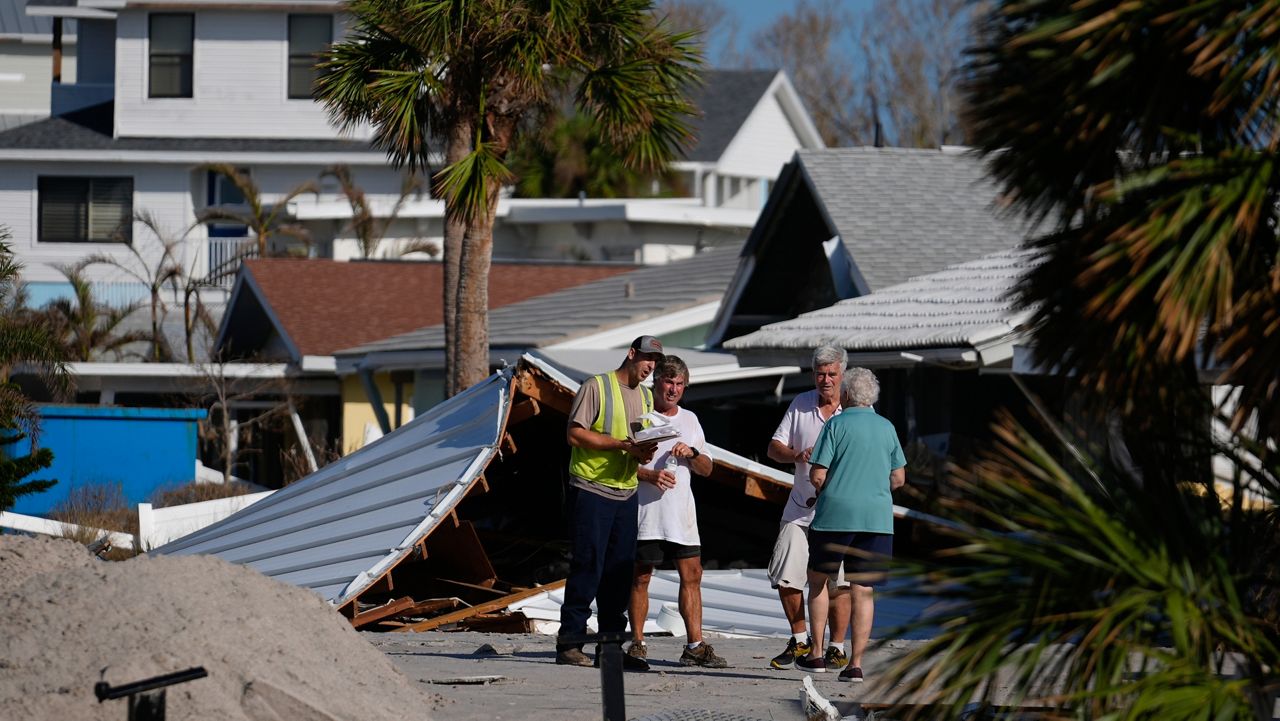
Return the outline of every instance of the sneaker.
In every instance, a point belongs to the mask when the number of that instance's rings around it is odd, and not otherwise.
[[[622,653],[623,671],[646,672],[650,671],[650,667],[645,658],[636,657],[627,652]],[[597,646],[596,656],[592,665],[597,668],[599,667],[601,651],[600,647]]]
[[[849,666],[841,672],[838,678],[841,681],[857,683],[863,683],[864,679],[862,669],[859,667]]]
[[[723,658],[716,655],[711,645],[704,642],[695,649],[689,649],[686,645],[679,660],[680,664],[684,666],[697,666],[709,668],[727,668],[727,662]]]
[[[842,669],[847,665],[848,660],[842,648],[832,646],[828,646],[824,658],[825,663],[828,668],[837,669]]]
[[[634,658],[643,659],[647,659],[647,644],[642,641],[632,641],[625,651],[626,655]]]
[[[796,659],[804,656],[808,654],[811,648],[812,638],[807,642],[797,642],[793,636],[788,642],[786,649],[780,654],[771,660],[770,667],[781,670],[790,669],[794,667]]]
[[[581,666],[588,667],[592,666],[592,660],[584,653],[580,649],[571,647],[563,650],[558,650],[556,656],[556,663],[559,665]]]
[[[795,665],[797,669],[811,673],[826,673],[826,665],[823,658],[812,659],[807,655],[796,658]]]

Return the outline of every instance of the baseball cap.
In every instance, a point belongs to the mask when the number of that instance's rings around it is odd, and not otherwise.
[[[648,335],[643,335],[635,339],[629,347],[643,353],[663,354],[663,347],[660,341],[655,337]]]

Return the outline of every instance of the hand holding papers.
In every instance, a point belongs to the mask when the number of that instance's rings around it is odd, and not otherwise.
[[[680,436],[680,430],[667,419],[668,418],[656,410],[639,417],[636,421],[649,421],[649,427],[633,432],[633,441],[638,444],[655,443]]]

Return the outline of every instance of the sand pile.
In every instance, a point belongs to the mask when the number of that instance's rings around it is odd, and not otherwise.
[[[212,719],[262,721],[349,719],[424,719],[429,700],[315,594],[267,578],[252,570],[207,557],[143,557],[116,563],[98,561],[72,541],[0,536],[0,718],[81,719],[126,719],[125,700],[98,703],[91,690],[98,679],[117,685],[202,665],[210,676],[167,689],[167,714],[170,719]]]

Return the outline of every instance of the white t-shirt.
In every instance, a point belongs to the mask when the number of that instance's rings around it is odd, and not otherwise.
[[[800,394],[794,398],[772,438],[789,447],[795,453],[814,446],[826,420],[821,415],[818,405],[819,392],[815,389]],[[808,527],[814,517],[814,508],[805,505],[807,500],[815,496],[814,488],[809,480],[810,464],[802,461],[796,461],[793,486],[782,515],[782,521]],[[833,416],[841,412],[842,407],[837,406]]]
[[[675,472],[677,484],[664,492],[652,483],[641,481],[637,490],[639,505],[638,540],[665,540],[677,544],[690,546],[701,545],[697,522],[694,497],[691,488],[690,459],[680,458]],[[643,467],[655,470],[663,469],[674,445],[680,441],[708,457],[704,435],[695,413],[678,407],[676,415],[667,418],[680,429],[680,436],[660,442],[652,460]]]

